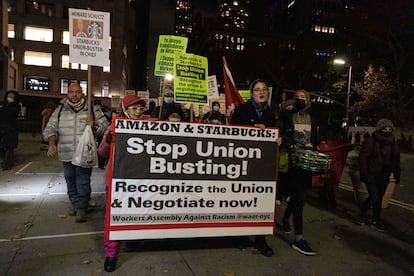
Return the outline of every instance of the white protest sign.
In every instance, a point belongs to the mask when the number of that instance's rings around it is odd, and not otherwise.
[[[86,64],[96,66],[109,66],[109,47],[110,13],[106,12],[102,12],[69,8],[69,31],[70,35],[69,56],[69,61],[72,63]]]

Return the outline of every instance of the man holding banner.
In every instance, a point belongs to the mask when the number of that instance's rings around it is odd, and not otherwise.
[[[233,115],[231,119],[231,124],[242,125],[249,125],[259,127],[263,129],[266,127],[275,127],[275,112],[268,106],[269,92],[267,84],[264,80],[257,79],[250,84],[251,99],[245,103],[235,108]],[[267,244],[264,236],[256,236],[255,245],[262,255],[269,257],[273,255],[273,251]],[[282,140],[278,139],[278,144],[280,144]]]

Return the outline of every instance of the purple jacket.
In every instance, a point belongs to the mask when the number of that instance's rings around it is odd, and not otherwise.
[[[368,179],[369,177],[382,178],[388,178],[392,172],[394,173],[394,177],[399,183],[400,175],[400,153],[398,144],[394,136],[386,137],[382,136],[377,130],[372,135],[366,139],[361,147],[359,155],[359,167],[361,180]]]

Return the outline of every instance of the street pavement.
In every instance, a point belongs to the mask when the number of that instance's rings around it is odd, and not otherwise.
[[[334,209],[328,209],[319,202],[317,189],[309,190],[304,213],[305,237],[317,252],[317,256],[304,256],[289,247],[293,234],[287,235],[276,229],[275,235],[265,237],[275,253],[272,257],[265,257],[252,247],[249,237],[151,240],[123,243],[116,270],[111,273],[104,272],[103,229],[105,197],[104,192],[104,171],[94,167],[92,177],[92,199],[87,223],[75,223],[74,217],[67,216],[69,204],[61,166],[56,158],[47,158],[45,151],[40,150],[40,137],[22,133],[20,139],[15,168],[9,171],[0,171],[0,275],[153,275],[213,275],[239,276],[247,275],[414,275],[414,221],[413,188],[409,186],[414,162],[413,156],[404,156],[403,171],[401,186],[397,187],[389,208],[382,210],[387,233],[376,232],[367,225],[357,225],[352,221],[357,209],[349,177],[344,173],[337,194],[338,206]],[[282,203],[276,210],[279,220],[286,205]]]

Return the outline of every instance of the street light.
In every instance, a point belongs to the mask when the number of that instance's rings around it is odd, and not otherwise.
[[[346,111],[346,115],[345,119],[348,125],[349,117],[349,110],[350,98],[351,88],[352,70],[352,65],[349,65],[348,78],[347,92]],[[334,59],[333,63],[339,65],[345,65],[346,63],[346,61],[342,59]]]

